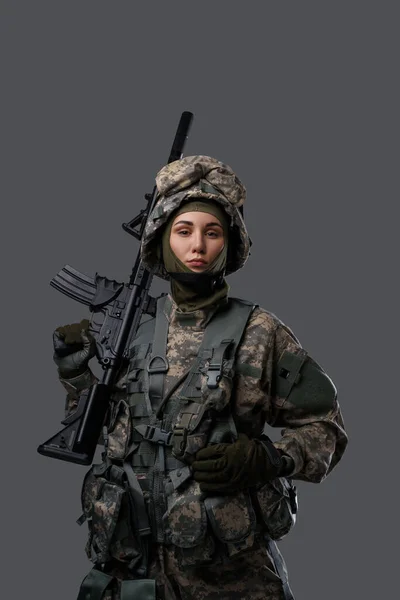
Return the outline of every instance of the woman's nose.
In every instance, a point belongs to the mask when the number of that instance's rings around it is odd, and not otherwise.
[[[204,241],[204,237],[201,232],[195,232],[192,239],[193,241],[193,247],[192,245],[193,252],[200,252],[204,251],[205,247]]]

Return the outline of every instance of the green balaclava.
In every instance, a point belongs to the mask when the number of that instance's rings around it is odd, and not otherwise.
[[[162,255],[165,268],[171,277],[171,293],[174,300],[182,312],[190,312],[207,307],[225,299],[229,291],[229,287],[224,278],[227,256],[229,228],[227,216],[224,211],[214,202],[200,199],[185,203],[175,212],[171,216],[162,235]],[[215,216],[221,223],[223,230],[225,243],[222,250],[208,267],[201,273],[194,272],[177,258],[170,246],[170,236],[173,222],[179,214],[195,211],[208,213]]]

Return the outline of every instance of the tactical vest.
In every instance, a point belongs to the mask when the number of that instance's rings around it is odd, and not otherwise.
[[[129,365],[122,389],[115,391],[109,418],[102,463],[91,468],[84,481],[82,491],[83,520],[88,519],[89,537],[86,549],[89,558],[99,566],[115,559],[125,564],[138,577],[146,577],[149,543],[174,544],[180,551],[183,564],[190,566],[215,562],[217,550],[227,559],[253,545],[256,532],[263,531],[272,539],[281,539],[293,527],[297,507],[294,487],[286,478],[279,478],[252,491],[241,491],[229,496],[205,496],[191,476],[190,464],[197,451],[209,444],[235,441],[237,433],[230,407],[235,375],[238,366],[235,362],[237,351],[254,305],[241,299],[229,298],[228,303],[219,309],[206,326],[197,356],[188,371],[182,375],[165,395],[164,390],[164,377],[168,370],[167,348],[169,297],[163,296],[158,300],[156,318],[142,323],[127,353]]]

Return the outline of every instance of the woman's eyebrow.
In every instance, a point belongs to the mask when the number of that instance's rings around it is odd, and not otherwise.
[[[176,226],[180,224],[184,224],[188,225],[193,226],[193,222],[184,220],[181,220],[173,224]],[[222,228],[223,227],[219,224],[221,223],[214,222],[210,222],[205,225],[206,227],[213,226],[217,226]]]

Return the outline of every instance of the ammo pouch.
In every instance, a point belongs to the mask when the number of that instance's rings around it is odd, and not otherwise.
[[[189,485],[185,487],[183,492],[178,489],[172,490],[172,486],[167,484],[167,510],[163,518],[166,536],[166,542],[174,545],[180,549],[182,564],[187,566],[196,565],[204,565],[212,562],[217,544],[224,547],[226,555],[229,557],[252,546],[254,541],[254,533],[256,526],[256,518],[248,492],[239,492],[234,495],[216,496],[205,497],[196,481],[191,480]]]
[[[272,540],[280,540],[291,530],[295,523],[297,510],[297,498],[296,489],[291,480],[283,477],[270,480],[260,488],[252,493],[253,501],[256,508],[257,508],[263,524],[269,536]]]
[[[209,496],[205,498],[204,503],[209,522],[216,538],[225,545],[226,551],[229,557],[234,555],[243,550],[250,549],[254,542],[254,534],[256,526],[256,517],[248,491],[240,491],[233,495]]]
[[[102,464],[104,465],[93,465],[85,477],[82,488],[81,498],[83,513],[88,522],[89,532],[89,538],[85,548],[88,558],[95,563],[104,563],[113,558],[128,564],[130,568],[134,569],[143,557],[141,537],[136,533],[137,529],[134,517],[135,513],[133,505],[132,497],[124,470],[120,466]]]
[[[172,544],[181,550],[181,563],[187,566],[207,564],[212,561],[215,550],[215,544],[211,534],[203,501],[203,495],[200,490],[198,483],[193,480],[181,490],[173,488],[171,481],[167,480],[165,488],[167,496],[167,510],[163,517],[163,521],[166,544]]]

